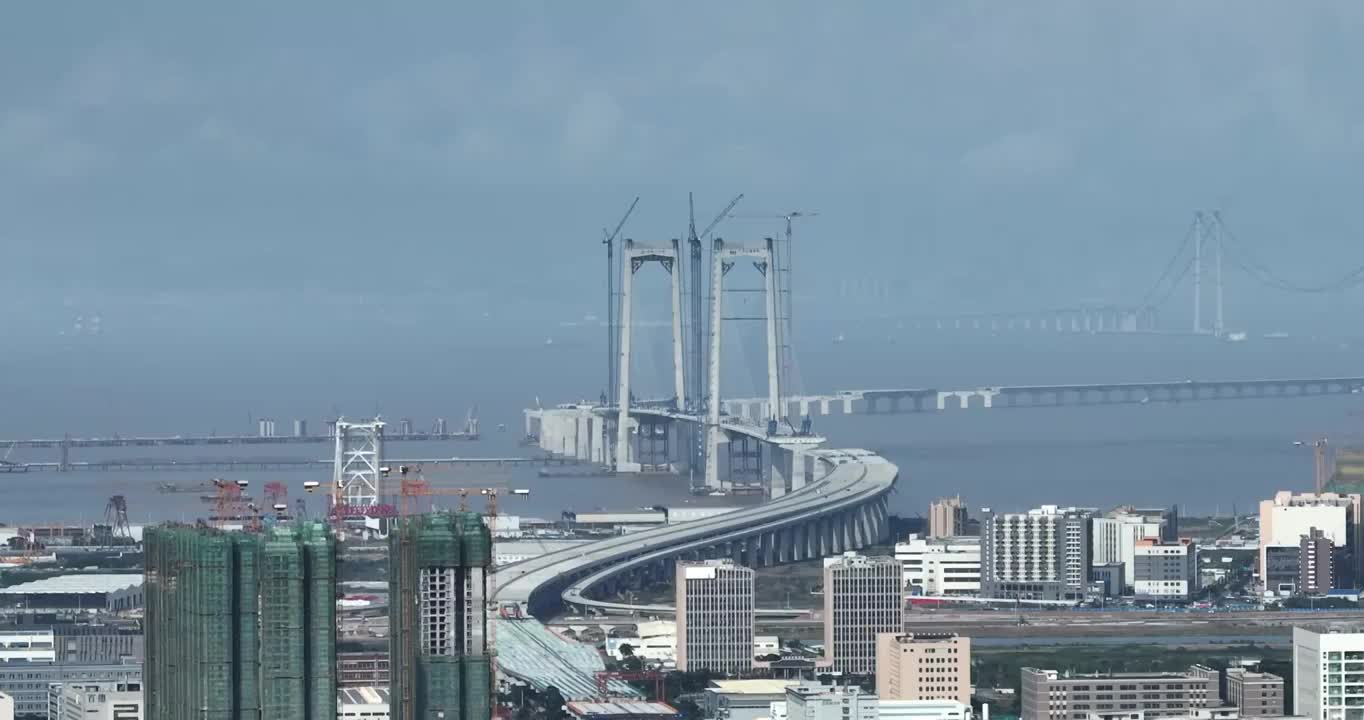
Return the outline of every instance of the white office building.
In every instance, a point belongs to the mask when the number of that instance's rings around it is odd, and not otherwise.
[[[142,720],[144,716],[144,697],[140,682],[122,683],[70,683],[49,685],[48,720]]]
[[[842,557],[825,559],[823,592],[824,600],[824,661],[836,671],[842,673],[870,674],[875,672],[877,636],[882,633],[901,633],[904,625],[901,566],[895,559],[888,557],[867,557],[848,551]]]
[[[979,596],[981,586],[981,549],[979,536],[955,537],[932,539],[910,534],[905,542],[895,544],[895,557],[901,564],[904,587],[907,592],[925,596]]]
[[[1142,539],[1135,549],[1134,589],[1136,597],[1143,599],[1174,601],[1186,601],[1197,588],[1196,557],[1196,546],[1187,540],[1171,543],[1163,543],[1156,539]]]
[[[808,682],[786,688],[786,717],[792,720],[877,720],[879,716],[879,704],[877,695],[863,692],[858,686],[829,686]]]
[[[0,691],[0,720],[14,720],[15,716],[15,706],[13,698]]]
[[[1140,540],[1151,538],[1160,539],[1163,524],[1146,516],[1127,512],[1115,511],[1104,517],[1094,517],[1091,526],[1092,552],[1091,564],[1096,565],[1119,563],[1124,565],[1125,590],[1132,590],[1134,581],[1136,548]]]
[[[1311,536],[1314,529],[1319,531],[1337,547],[1347,547],[1361,555],[1354,560],[1357,573],[1364,555],[1356,550],[1360,547],[1361,517],[1361,496],[1357,494],[1314,493],[1294,494],[1288,491],[1281,491],[1271,500],[1265,500],[1260,503],[1259,567],[1263,584],[1274,563],[1267,557],[1271,547],[1285,547],[1298,548],[1302,536]]]
[[[1293,714],[1317,720],[1364,720],[1364,632],[1319,632],[1296,626],[1293,632],[1293,669],[1294,675]]]
[[[676,566],[675,595],[677,642],[676,660],[678,669],[684,671],[705,669],[720,673],[740,673],[753,667],[754,605],[754,570],[726,560],[707,560],[700,562],[678,562]]]

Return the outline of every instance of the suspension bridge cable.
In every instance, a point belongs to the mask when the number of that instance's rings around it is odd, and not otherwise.
[[[1232,242],[1224,245],[1224,250],[1231,250],[1227,254],[1235,264],[1261,283],[1273,288],[1288,292],[1305,293],[1323,293],[1353,288],[1364,284],[1364,265],[1356,267],[1335,280],[1321,285],[1311,286],[1301,285],[1281,278],[1266,265],[1258,260],[1228,227],[1218,214],[1214,214],[1214,221],[1221,232],[1219,236],[1229,238]]]
[[[1143,300],[1140,304],[1144,306],[1152,306],[1151,299],[1156,296],[1165,281],[1169,278],[1171,273],[1177,266],[1178,260],[1189,246],[1194,234],[1199,229],[1199,221],[1197,216],[1189,227],[1175,253],[1171,256],[1159,278],[1143,296]],[[1183,274],[1172,283],[1171,289],[1165,293],[1166,299],[1173,291],[1173,286],[1177,284],[1188,271],[1187,266]]]
[[[1145,307],[1160,307],[1167,303],[1179,287],[1180,283],[1186,278],[1192,269],[1194,264],[1194,257],[1190,256],[1180,273],[1173,280],[1164,294],[1157,300],[1144,303]]]

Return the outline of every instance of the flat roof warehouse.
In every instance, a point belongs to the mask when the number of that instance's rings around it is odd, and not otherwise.
[[[36,608],[129,610],[141,607],[143,600],[143,574],[69,574],[27,582],[0,589],[0,605]]]

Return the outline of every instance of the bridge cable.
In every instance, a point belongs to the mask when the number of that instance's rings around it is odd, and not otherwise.
[[[1169,278],[1171,273],[1177,266],[1178,261],[1190,244],[1199,227],[1199,222],[1196,216],[1186,231],[1180,244],[1175,252],[1170,258],[1160,276],[1150,289],[1144,295],[1140,306],[1155,306],[1164,303],[1173,291],[1173,287],[1177,285],[1188,271],[1187,267],[1181,275],[1171,283],[1171,288],[1167,290],[1162,300],[1157,303],[1150,302],[1160,290],[1164,282]]]
[[[1266,286],[1286,292],[1305,293],[1324,293],[1353,288],[1364,284],[1364,265],[1359,266],[1332,281],[1316,286],[1302,285],[1286,280],[1276,274],[1266,265],[1258,260],[1233,232],[1228,228],[1218,213],[1213,213],[1213,221],[1221,231],[1218,236],[1228,238],[1231,242],[1223,245],[1229,259],[1253,278]]]
[[[1162,307],[1169,301],[1185,278],[1189,275],[1193,267],[1195,258],[1191,255],[1185,264],[1183,269],[1171,282],[1163,295],[1157,300],[1148,299],[1143,305],[1150,308]]]

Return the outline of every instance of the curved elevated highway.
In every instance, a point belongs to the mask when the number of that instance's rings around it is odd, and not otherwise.
[[[765,504],[693,522],[664,526],[596,542],[584,547],[552,553],[499,570],[495,599],[500,607],[514,603],[535,616],[558,610],[562,602],[610,611],[649,610],[671,613],[671,607],[633,606],[592,598],[593,591],[608,591],[626,576],[666,578],[676,560],[729,557],[749,566],[762,566],[828,556],[879,542],[887,531],[886,497],[898,478],[898,467],[867,450],[810,450],[817,466],[814,481],[797,490]]]

